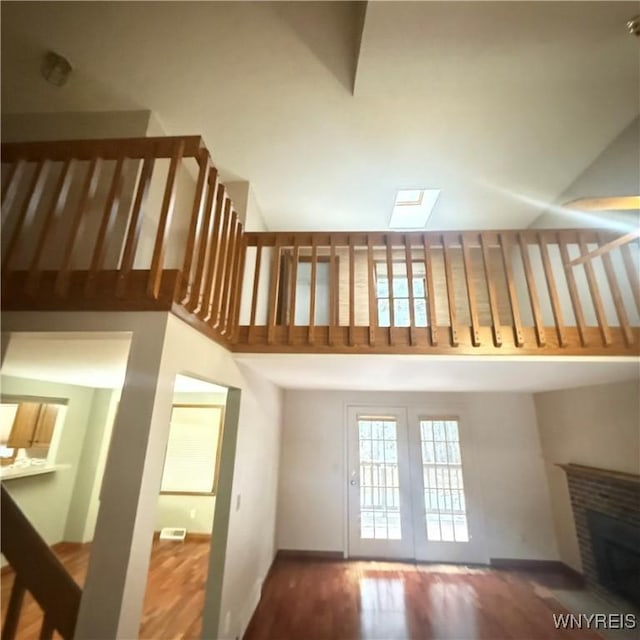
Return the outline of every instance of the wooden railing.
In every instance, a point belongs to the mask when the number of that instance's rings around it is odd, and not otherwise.
[[[4,309],[67,310],[171,310],[217,340],[227,345],[237,313],[242,233],[241,221],[200,136],[122,139],[2,144],[2,292]]]
[[[2,146],[2,297],[5,310],[169,310],[228,348],[236,351],[491,354],[633,355],[638,353],[640,314],[637,233],[626,237],[604,230],[549,230],[388,233],[252,233],[246,232],[200,136],[185,137],[6,144]]]
[[[1,532],[1,551],[15,572],[15,576],[2,630],[2,640],[11,640],[16,637],[22,604],[26,592],[30,593],[45,613],[39,637],[44,640],[52,639],[54,632],[58,632],[64,639],[73,639],[82,592],[80,588],[45,542],[24,515],[3,485],[0,498]]]
[[[638,354],[640,301],[637,265],[637,244],[624,243],[592,258],[573,261],[610,242],[616,233],[593,230],[526,230],[407,233],[245,233],[248,292],[244,295],[235,351],[456,353],[461,354]]]

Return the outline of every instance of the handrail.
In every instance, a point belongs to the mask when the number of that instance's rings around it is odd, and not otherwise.
[[[13,163],[20,161],[35,162],[44,159],[51,161],[62,161],[71,158],[81,161],[99,157],[104,160],[116,160],[121,157],[141,159],[151,156],[157,159],[171,159],[176,145],[181,142],[184,146],[183,157],[195,159],[204,147],[202,136],[194,135],[192,136],[177,136],[93,139],[2,143],[2,162]]]
[[[247,272],[243,281],[251,288],[244,297],[234,349],[238,351],[327,352],[355,353],[378,352],[472,354],[637,355],[640,342],[638,295],[638,279],[629,244],[611,246],[615,231],[599,229],[526,229],[410,232],[318,232],[245,232]],[[318,322],[316,308],[337,306],[339,311]],[[319,299],[318,272],[322,261],[333,266],[324,272],[322,286],[323,304]],[[570,255],[599,257],[596,265],[582,259],[574,268]],[[298,266],[308,262],[301,281]],[[267,298],[264,281],[267,276],[270,284]]]
[[[238,311],[244,230],[240,218],[200,136],[55,141],[2,144],[2,163],[9,168],[2,176],[2,294],[4,309],[103,310],[171,310],[223,345],[229,346],[235,328]]]
[[[636,355],[640,341],[640,282],[637,265],[638,237],[620,238],[608,229],[453,230],[420,232],[354,231],[247,232],[200,136],[168,137],[2,144],[2,288],[3,308],[13,310],[167,310],[232,351],[490,354]],[[385,294],[376,292],[380,285],[392,289]],[[395,295],[396,285],[405,291]]]
[[[71,640],[74,634],[82,592],[80,588],[23,513],[4,486],[0,486],[1,551],[16,573],[2,632],[2,640],[12,640],[16,635],[22,603],[25,592],[29,591],[45,613],[40,638],[48,639],[53,637],[53,632],[57,631],[63,638]]]

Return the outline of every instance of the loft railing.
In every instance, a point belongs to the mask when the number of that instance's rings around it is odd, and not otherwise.
[[[640,341],[640,295],[637,233],[624,238],[604,230],[546,230],[403,233],[250,233],[245,230],[200,136],[185,137],[2,144],[2,308],[9,310],[169,310],[233,351],[427,353],[636,355]]]
[[[1,536],[1,551],[13,569],[15,575],[2,629],[2,640],[12,640],[16,637],[23,600],[26,592],[30,593],[45,613],[39,637],[44,640],[48,640],[54,637],[55,631],[66,640],[73,639],[82,592],[80,588],[22,512],[3,485],[0,489],[0,511],[2,527]]]
[[[171,309],[218,341],[227,342],[237,310],[242,225],[208,152],[199,136],[121,139],[2,144],[2,288],[4,309],[162,310]]]
[[[637,243],[615,244],[591,258],[591,253],[608,244],[617,234],[594,230],[527,230],[401,233],[246,233],[246,285],[235,347],[236,351],[457,353],[510,354],[607,354],[638,353],[640,301],[637,261]]]

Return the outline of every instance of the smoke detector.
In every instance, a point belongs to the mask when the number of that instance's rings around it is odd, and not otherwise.
[[[629,33],[638,37],[640,37],[640,14],[631,19],[627,23],[627,28]]]
[[[58,87],[65,85],[72,70],[72,66],[67,58],[53,51],[49,51],[44,56],[41,68],[42,75],[46,81]]]

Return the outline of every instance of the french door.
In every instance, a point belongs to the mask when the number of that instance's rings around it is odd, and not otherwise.
[[[412,558],[413,551],[411,495],[411,482],[409,472],[409,453],[406,410],[387,407],[377,407],[373,410],[362,407],[350,407],[348,412],[349,426],[349,478],[349,556],[356,557]]]
[[[353,557],[403,558],[439,562],[487,562],[477,488],[479,484],[474,477],[471,448],[462,431],[459,417],[442,413],[424,412],[395,407],[349,407],[348,469],[349,555]]]

